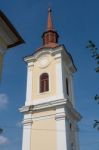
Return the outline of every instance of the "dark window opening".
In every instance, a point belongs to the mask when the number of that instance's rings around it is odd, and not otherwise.
[[[69,88],[68,79],[66,77],[66,92],[68,96],[69,94]]]
[[[49,90],[49,77],[47,73],[43,73],[40,77],[40,93],[41,93],[45,92]]]
[[[71,150],[74,150],[74,145],[75,144],[71,143]]]
[[[70,131],[72,128],[72,124],[70,122]]]

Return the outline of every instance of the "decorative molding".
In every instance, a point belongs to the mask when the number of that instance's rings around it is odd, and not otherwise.
[[[24,106],[18,110],[20,110],[20,112],[26,112],[31,110],[31,111],[35,110],[33,111],[38,110],[39,110],[47,108],[49,108],[62,105],[66,104],[66,101],[68,100],[64,99],[58,99],[60,100],[55,100],[43,103],[32,105],[28,106]]]
[[[57,54],[54,56],[54,59],[58,59],[62,57],[61,53]]]
[[[55,59],[61,58],[62,56],[65,57],[65,62],[67,62],[68,66],[68,67],[72,73],[76,72],[77,69],[76,68],[73,61],[72,56],[68,52],[65,47],[64,45],[61,45],[55,48],[47,48],[45,47],[40,50],[35,52],[33,55],[25,57],[24,60],[25,62],[29,63],[30,62],[34,62],[38,60],[38,58],[39,58],[47,54],[51,54],[50,55],[55,57]]]
[[[40,57],[45,56],[47,54],[51,54],[49,55],[54,56],[62,51],[62,46],[57,47],[59,48],[54,48],[54,50],[51,48],[47,48],[47,51],[46,48],[43,49],[39,51],[35,51],[37,52],[33,54],[33,55],[25,57],[24,60],[25,62],[30,63],[28,62],[33,62],[37,61]]]
[[[33,62],[29,62],[28,65],[28,67],[34,66],[34,63]]]
[[[58,121],[56,120],[61,120],[66,118],[66,114],[64,113],[56,113],[55,120]]]
[[[32,119],[26,119],[22,121],[22,124],[25,126],[32,125],[33,121]]]
[[[27,106],[24,106],[19,109],[21,111],[19,112],[26,113],[33,112],[46,109],[50,108],[54,108],[57,109],[59,107],[64,107],[65,109],[64,116],[66,113],[66,117],[68,117],[68,116],[73,118],[75,120],[79,121],[81,119],[81,115],[74,109],[70,101],[66,99],[58,99],[60,100],[56,100],[44,103]],[[60,118],[63,114],[59,116]],[[57,117],[56,118],[57,120]]]
[[[40,68],[44,68],[48,66],[50,64],[51,60],[51,59],[47,53],[46,55],[42,56],[38,59],[38,65]]]

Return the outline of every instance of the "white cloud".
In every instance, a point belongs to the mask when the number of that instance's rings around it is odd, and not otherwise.
[[[8,101],[8,96],[5,94],[1,93],[0,96],[0,109],[2,109],[3,107],[3,109],[7,107]]]
[[[7,138],[3,136],[0,136],[0,145],[4,145],[9,143],[7,142],[9,142]]]

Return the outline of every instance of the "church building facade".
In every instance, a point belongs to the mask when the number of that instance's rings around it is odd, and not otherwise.
[[[20,110],[24,115],[23,124],[23,135],[22,150],[79,150],[78,129],[77,123],[81,118],[80,114],[76,111],[75,106],[73,91],[73,75],[76,71],[76,68],[74,64],[73,60],[71,56],[66,49],[64,45],[59,45],[58,42],[59,35],[54,28],[51,13],[51,9],[48,10],[48,17],[47,30],[42,34],[43,42],[43,46],[36,51],[30,56],[25,57],[24,59],[27,64],[27,86],[25,106],[21,107]]]

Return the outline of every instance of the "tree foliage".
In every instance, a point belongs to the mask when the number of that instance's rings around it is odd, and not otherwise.
[[[99,50],[94,43],[90,40],[89,42],[88,40],[88,43],[86,47],[87,48],[90,50],[91,54],[91,56],[95,59],[97,66],[95,69],[96,72],[99,73]],[[94,120],[93,128],[97,128],[95,129],[99,130],[99,120]],[[99,104],[99,96],[97,93],[95,97],[94,96],[95,101]]]
[[[91,56],[96,60],[97,66],[95,70],[97,70],[95,71],[99,73],[99,50],[94,43],[90,40],[87,45],[86,48],[90,49],[91,53]]]

